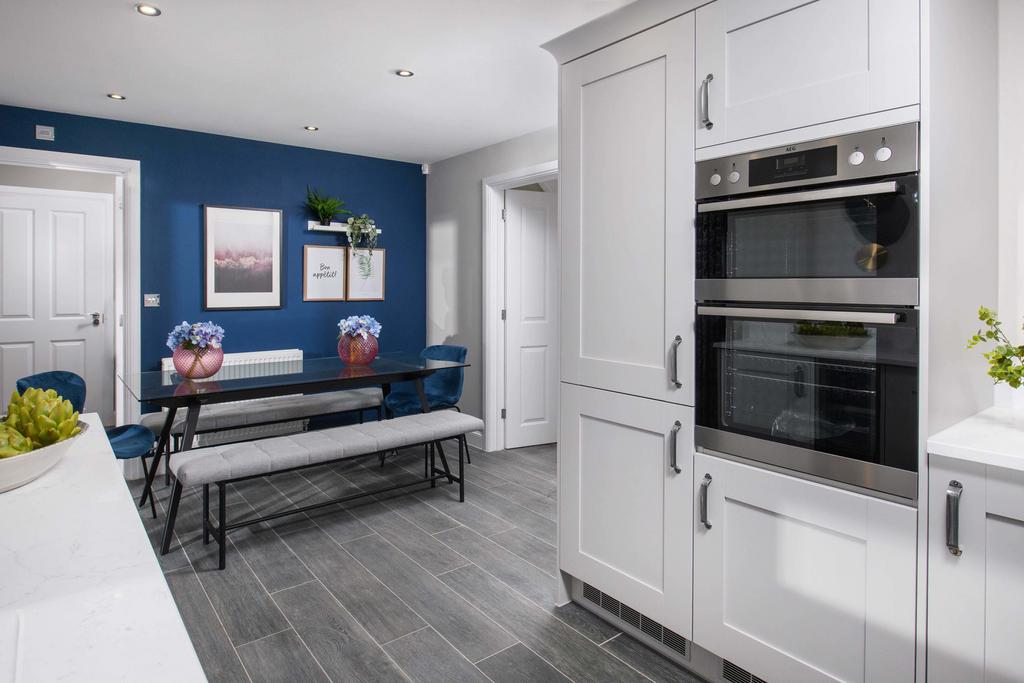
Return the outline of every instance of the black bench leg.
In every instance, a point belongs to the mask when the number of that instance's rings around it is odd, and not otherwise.
[[[381,421],[383,417],[382,407],[377,405],[376,412],[377,421]]]
[[[447,476],[449,483],[454,483],[454,478],[451,473],[449,465],[440,440],[436,442],[436,447],[441,460],[444,473]]]
[[[210,539],[209,520],[209,485],[204,483],[203,488],[203,543],[204,545],[208,544]]]
[[[218,526],[219,558],[219,569],[222,570],[226,567],[226,485],[223,483],[218,483]]]
[[[364,421],[364,413],[362,409],[358,409],[358,423],[363,425]]]
[[[459,494],[460,502],[465,502],[464,471],[464,453],[468,453],[468,446],[465,442],[465,437],[461,435],[458,439],[459,451]]]
[[[429,459],[430,477],[432,477],[434,473],[435,469],[435,447],[433,441],[429,445]],[[431,479],[431,488],[436,488],[436,480]]]
[[[173,487],[161,543],[161,555],[165,555],[169,552],[169,548],[174,529],[174,526],[182,492],[182,486],[181,482],[176,480]]]
[[[429,470],[429,445],[424,443],[424,479],[429,478],[430,475]]]

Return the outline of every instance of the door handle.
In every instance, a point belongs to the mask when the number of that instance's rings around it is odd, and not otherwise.
[[[699,502],[700,512],[700,521],[706,529],[710,530],[713,526],[708,520],[707,504],[708,494],[708,489],[712,481],[711,475],[706,473],[700,486]]]
[[[949,551],[953,556],[958,556],[962,555],[962,550],[959,546],[959,509],[960,499],[963,488],[961,484],[955,480],[951,480],[947,488],[946,495],[946,544]]]
[[[701,106],[701,124],[706,130],[711,130],[714,124],[709,117],[709,85],[713,78],[713,74],[708,74],[702,81],[700,98]]]
[[[681,422],[677,420],[674,424],[671,431],[670,462],[670,469],[674,471],[677,474],[681,473],[681,469],[677,464],[678,434],[682,426]]]
[[[680,335],[676,335],[672,343],[673,360],[672,367],[672,374],[671,383],[677,388],[681,388],[682,384],[678,377],[679,371],[679,348],[683,340]]]
[[[92,323],[93,326],[99,326],[101,323],[102,313],[98,312],[91,313]]]

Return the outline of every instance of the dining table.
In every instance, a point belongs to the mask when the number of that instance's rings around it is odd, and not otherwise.
[[[178,410],[186,411],[179,450],[193,449],[200,412],[204,406],[227,402],[246,401],[281,396],[316,393],[379,386],[385,399],[395,383],[406,382],[414,383],[422,412],[429,412],[430,408],[424,388],[424,379],[441,370],[456,370],[469,367],[468,363],[423,358],[417,353],[397,351],[381,353],[367,365],[352,365],[342,362],[338,355],[242,364],[224,365],[217,373],[206,379],[189,379],[173,371],[157,370],[132,373],[119,377],[134,399],[144,404],[165,409],[165,416],[138,507],[143,506],[152,494],[152,485],[161,460],[168,446]]]

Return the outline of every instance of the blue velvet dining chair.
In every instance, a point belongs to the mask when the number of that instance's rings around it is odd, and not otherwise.
[[[72,372],[66,371],[48,371],[19,379],[16,383],[17,390],[22,393],[29,388],[52,389],[65,399],[71,402],[73,409],[81,413],[83,411],[86,397],[86,384],[83,378]],[[124,460],[140,457],[144,474],[148,478],[146,458],[152,454],[156,438],[151,430],[141,425],[133,424],[106,428],[106,433],[115,457]],[[150,497],[152,516],[156,517],[155,501]]]

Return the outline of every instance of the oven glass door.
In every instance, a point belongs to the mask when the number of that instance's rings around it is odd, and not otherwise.
[[[917,311],[834,311],[761,309],[698,306],[698,394],[696,412],[698,426],[808,450],[911,471],[917,470],[918,340]]]
[[[696,264],[697,279],[855,278],[918,278],[919,248],[917,176],[911,175],[888,181],[868,183],[852,187],[835,187],[731,200],[706,202],[698,206]]]

